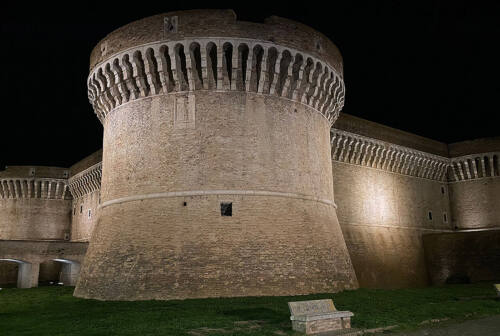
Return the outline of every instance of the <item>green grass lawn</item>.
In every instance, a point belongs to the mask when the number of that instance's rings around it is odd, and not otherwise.
[[[323,294],[289,297],[255,297],[161,301],[113,302],[79,299],[72,296],[73,287],[44,287],[29,289],[3,288],[0,292],[0,335],[52,335],[184,335],[188,336],[245,335],[294,335],[289,318],[288,301],[332,298],[338,310],[351,310],[355,315],[352,322],[354,328],[372,328],[393,325],[398,325],[404,328],[417,328],[423,320],[442,319],[460,320],[500,314],[500,301],[493,299],[496,294],[491,282],[482,284],[460,285],[414,289],[382,290],[361,289],[332,294]]]

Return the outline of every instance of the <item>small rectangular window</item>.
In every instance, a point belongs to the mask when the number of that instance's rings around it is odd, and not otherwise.
[[[444,194],[445,194],[445,187],[443,186],[441,186],[441,193]]]
[[[232,216],[232,202],[224,202],[220,204],[221,212],[221,216]]]
[[[432,213],[430,210],[428,213],[428,219],[431,220],[432,220]]]
[[[447,223],[448,222],[447,218],[447,214],[445,213],[443,213],[443,219],[444,223]]]
[[[91,218],[91,209],[89,209],[88,212],[88,218]]]
[[[76,215],[76,207],[74,207],[73,211],[73,215]]]
[[[83,207],[81,204],[80,209],[80,213],[84,212],[83,211]]]

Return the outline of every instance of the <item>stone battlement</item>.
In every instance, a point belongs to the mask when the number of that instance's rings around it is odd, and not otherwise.
[[[443,157],[371,138],[348,132],[339,130],[334,128],[331,132],[332,160],[374,168],[380,169],[401,174],[441,181],[446,180],[446,170],[450,163],[448,158]]]
[[[220,37],[216,38],[201,38],[168,42],[155,42],[125,50],[95,66],[88,78],[88,96],[97,116],[102,122],[108,113],[116,107],[136,99],[170,93],[203,90],[226,91],[242,91],[279,96],[311,107],[323,115],[332,123],[336,120],[344,103],[345,86],[340,72],[323,61],[311,55],[298,50],[254,39],[235,39]]]
[[[101,183],[102,163],[100,162],[92,166],[71,177],[68,181],[68,185],[71,192],[74,198],[79,198],[85,195],[100,189]]]
[[[238,39],[243,38],[253,39],[277,44],[287,48],[297,49],[323,60],[341,74],[343,65],[342,58],[338,49],[325,35],[303,24],[284,18],[272,16],[264,20],[264,23],[249,22],[237,20],[236,13],[232,10],[204,9],[202,10],[190,10],[171,12],[156,15],[141,19],[119,28],[109,34],[97,44],[90,55],[90,71],[98,64],[102,63],[112,55],[123,51],[127,49],[159,41],[176,41],[210,37],[221,37]]]
[[[449,180],[455,182],[490,177],[500,176],[500,163],[499,165],[500,152],[491,152],[485,153],[472,154],[454,158],[451,158]]]
[[[5,199],[35,198],[46,199],[71,199],[67,183],[67,179],[43,178],[28,178],[20,177],[18,178],[12,177],[10,178],[0,178],[0,198]]]

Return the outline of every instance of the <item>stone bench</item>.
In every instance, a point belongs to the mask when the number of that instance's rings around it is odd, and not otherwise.
[[[323,300],[317,300],[293,302],[288,302],[289,307],[291,314],[290,318],[293,330],[305,333],[306,335],[338,330],[343,329],[347,329],[351,327],[350,319],[354,314],[349,311],[337,311],[331,299],[325,299]]]

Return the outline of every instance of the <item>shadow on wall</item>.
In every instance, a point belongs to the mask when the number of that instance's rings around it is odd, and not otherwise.
[[[80,267],[80,262],[63,259],[54,259],[45,261],[39,264],[17,259],[0,259],[0,286],[23,288],[30,288],[42,285],[63,284],[69,286],[75,286],[79,275]]]
[[[483,281],[495,281],[500,280],[500,229],[485,231],[448,233],[428,234],[423,236],[423,240],[427,267],[431,281],[433,285],[439,285],[447,283],[471,283]]]
[[[17,284],[17,276],[19,268],[18,263],[6,261],[1,261],[0,259],[0,287],[15,287]]]

